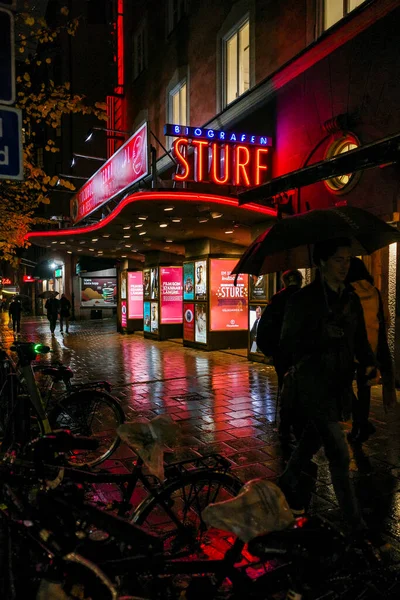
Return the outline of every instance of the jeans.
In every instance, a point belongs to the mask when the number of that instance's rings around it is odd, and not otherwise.
[[[286,469],[279,480],[283,490],[287,490],[292,493],[296,493],[301,472],[305,470],[318,450],[323,446],[329,465],[333,486],[340,508],[345,519],[354,526],[360,525],[362,521],[360,510],[355,496],[353,486],[349,476],[349,466],[350,460],[348,446],[341,426],[339,422],[326,421],[322,419],[313,419],[306,427],[301,438],[288,463]]]
[[[13,332],[21,333],[20,332],[20,318],[14,318],[13,316],[12,320],[13,326]]]

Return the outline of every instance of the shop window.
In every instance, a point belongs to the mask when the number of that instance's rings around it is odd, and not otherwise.
[[[250,32],[249,19],[247,18],[237,25],[228,35],[223,38],[223,83],[224,105],[226,106],[240,96],[250,88]]]
[[[328,29],[339,21],[359,6],[365,2],[365,0],[322,0],[322,17],[323,29],[324,31]]]
[[[170,34],[175,28],[181,20],[184,15],[187,14],[187,0],[168,0],[167,7],[167,34]]]
[[[329,190],[339,194],[346,193],[351,190],[358,181],[362,173],[349,173],[351,174],[342,175],[326,180],[325,183]],[[347,135],[335,141],[329,146],[326,158],[329,159],[360,147],[360,142],[354,135]]]
[[[147,52],[146,43],[146,29],[145,22],[143,22],[135,33],[133,39],[133,62],[134,72],[133,74],[135,79],[143,72],[146,66],[146,56]]]

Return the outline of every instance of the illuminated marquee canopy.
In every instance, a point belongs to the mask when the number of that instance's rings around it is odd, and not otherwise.
[[[165,131],[169,135],[173,135],[178,138],[173,142],[172,151],[178,165],[177,172],[173,175],[176,181],[212,182],[218,185],[228,185],[252,187],[264,184],[271,178],[271,138],[246,134],[238,134],[201,128],[185,127],[177,125],[165,125]]]

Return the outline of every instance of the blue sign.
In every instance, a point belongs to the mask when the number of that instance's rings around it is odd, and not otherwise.
[[[21,110],[0,106],[0,179],[10,179],[23,180],[23,157],[21,137],[22,127],[22,115]]]
[[[262,136],[236,132],[210,129],[199,127],[191,127],[174,124],[166,124],[164,127],[164,134],[167,136],[206,139],[210,141],[217,141],[225,143],[239,143],[257,146],[272,146],[272,138],[269,136]]]
[[[11,104],[15,103],[15,66],[14,43],[14,19],[12,13],[6,10],[0,8],[0,103]]]

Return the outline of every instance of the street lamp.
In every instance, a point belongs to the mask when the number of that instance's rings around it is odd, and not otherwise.
[[[107,137],[113,137],[122,139],[122,136],[129,135],[130,135],[130,132],[106,128],[94,127],[90,129],[89,128],[85,142],[87,142],[91,141],[94,133],[94,131],[103,131],[117,134],[121,134],[122,135],[110,136]]]

